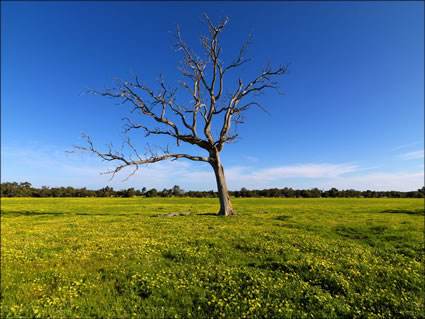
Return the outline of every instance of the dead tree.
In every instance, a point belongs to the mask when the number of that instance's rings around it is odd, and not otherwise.
[[[271,81],[273,77],[287,72],[287,66],[280,66],[273,70],[268,64],[260,74],[249,82],[245,83],[238,77],[234,91],[223,94],[224,88],[224,78],[228,72],[239,67],[250,60],[246,56],[246,50],[249,43],[249,38],[241,48],[238,57],[226,66],[221,59],[222,48],[218,37],[230,18],[225,18],[214,25],[208,16],[204,14],[205,19],[200,21],[208,27],[208,35],[201,37],[200,43],[205,51],[203,58],[196,54],[182,39],[179,26],[176,33],[176,49],[182,52],[184,56],[179,68],[182,74],[182,79],[176,89],[170,89],[165,83],[161,75],[158,81],[160,89],[156,92],[140,82],[136,75],[132,83],[118,79],[118,85],[114,88],[106,88],[102,91],[89,90],[89,92],[112,98],[121,99],[121,104],[130,103],[132,107],[132,114],[139,114],[142,118],[151,117],[160,127],[153,128],[141,123],[136,123],[133,119],[125,118],[125,133],[139,128],[144,131],[146,136],[152,135],[166,135],[175,140],[179,147],[181,142],[194,145],[207,152],[208,156],[197,156],[186,154],[169,152],[168,147],[160,153],[156,153],[149,148],[146,154],[141,156],[127,137],[126,143],[133,153],[133,157],[124,155],[109,148],[108,152],[102,152],[97,149],[88,135],[82,134],[87,140],[89,146],[74,146],[73,152],[80,150],[87,151],[95,154],[107,161],[119,163],[114,169],[108,172],[113,176],[126,167],[133,166],[134,170],[128,177],[134,174],[140,165],[162,161],[170,159],[175,160],[182,158],[194,161],[201,161],[209,163],[213,168],[216,179],[220,203],[219,215],[227,216],[235,214],[230,199],[223,168],[219,155],[225,144],[234,141],[238,136],[235,130],[230,131],[232,123],[243,123],[243,115],[250,107],[255,106],[265,110],[257,101],[246,102],[247,98],[262,92],[266,89],[278,89],[278,82]],[[189,105],[184,105],[177,102],[176,95],[177,88],[182,88],[188,92],[192,100]],[[216,134],[212,134],[212,127],[219,127]]]

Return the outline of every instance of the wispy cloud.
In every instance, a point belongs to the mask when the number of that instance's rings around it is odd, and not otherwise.
[[[96,158],[79,154],[67,155],[63,150],[59,151],[52,147],[20,149],[9,147],[4,150],[2,157],[6,159],[2,168],[5,172],[4,176],[8,179],[15,179],[24,174],[31,183],[44,185],[50,182],[56,186],[63,185],[95,187],[102,187],[107,184],[117,188],[138,187],[154,187],[158,188],[171,187],[176,183],[186,189],[198,189],[207,190],[216,188],[215,178],[212,169],[208,164],[188,161],[171,161],[161,162],[141,167],[134,176],[125,182],[121,181],[131,173],[131,168],[123,172],[110,181],[110,175],[99,175],[111,168],[110,163],[101,162]],[[225,172],[229,188],[236,189],[243,187],[256,188],[282,186],[285,179],[306,179],[335,178],[341,175],[358,170],[357,166],[351,163],[339,164],[318,163],[306,164],[282,166],[257,169],[255,165],[243,167],[242,166],[226,167]],[[14,166],[19,162],[19,168]],[[38,172],[43,172],[40,177]]]
[[[176,184],[185,185],[186,189],[200,187],[200,189],[215,189],[215,176],[207,163],[192,163],[185,161],[166,161],[140,167],[136,174],[127,181],[123,181],[132,171],[131,167],[116,176],[112,181],[110,175],[101,174],[113,168],[113,163],[105,162],[94,156],[78,153],[68,154],[63,150],[53,146],[35,147],[19,147],[5,146],[2,150],[2,176],[4,181],[28,181],[38,188],[42,185],[55,186],[66,186],[96,188],[100,188],[108,185],[118,189],[133,187],[138,188],[146,187],[153,188],[168,188]]]
[[[326,189],[333,187],[340,189],[372,190],[389,191],[393,190],[402,191],[410,191],[418,189],[424,186],[424,171],[412,172],[414,173],[404,172],[398,172],[388,173],[382,172],[367,174],[359,176],[352,176],[342,177],[321,182],[318,185],[319,188]]]
[[[38,187],[42,185],[55,186],[72,186],[77,187],[100,188],[108,185],[118,189],[133,187],[139,189],[143,187],[162,189],[178,185],[187,190],[204,190],[217,189],[213,169],[206,163],[183,161],[171,161],[161,162],[141,167],[138,172],[127,181],[122,181],[132,170],[126,171],[118,175],[110,182],[110,175],[99,175],[110,168],[110,163],[101,162],[98,158],[88,156],[84,154],[76,154],[69,156],[62,150],[54,147],[32,148],[22,148],[4,147],[2,151],[2,175],[4,181],[28,181]],[[409,172],[376,172],[376,168],[363,168],[354,163],[312,163],[261,168],[256,167],[256,163],[252,163],[247,166],[224,167],[229,189],[235,190],[244,187],[251,189],[256,189],[278,187],[308,188],[317,187],[324,189],[335,187],[342,189],[352,188],[362,190],[370,189],[377,190],[398,190],[405,191],[414,190],[423,186],[424,173],[423,169]],[[371,170],[370,174],[364,171]]]
[[[334,178],[347,173],[353,172],[357,170],[357,166],[351,163],[345,164],[330,164],[326,163],[316,164],[310,163],[312,164],[306,164],[283,166],[273,167],[269,168],[257,169],[250,167],[232,167],[226,170],[227,175],[230,183],[257,185],[259,186],[264,185],[271,185],[275,182],[285,179],[292,178],[307,178],[311,179],[324,178]]]
[[[424,183],[424,174],[423,170],[412,172],[406,172],[402,171],[394,172],[373,172],[366,173],[365,170],[374,170],[377,168],[361,168],[353,164],[324,164],[311,164],[288,166],[283,166],[257,170],[250,168],[237,167],[229,168],[226,172],[228,183],[231,189],[239,189],[240,187],[255,188],[286,187],[301,188],[308,188],[317,187],[321,189],[328,189],[335,187],[340,189],[375,190],[390,191],[388,190],[411,191],[422,187]]]
[[[400,149],[404,149],[419,145],[423,145],[425,143],[422,141],[416,141],[416,142],[400,145],[393,148],[393,151],[400,150]]]
[[[424,158],[424,150],[417,150],[419,151],[414,151],[401,154],[398,155],[398,157],[404,160],[408,160]]]
[[[234,167],[230,167],[225,170],[229,188],[234,189],[245,187],[253,189],[276,187],[293,186],[289,184],[297,180],[302,183],[311,180],[335,178],[344,174],[350,173],[359,170],[357,166],[351,163],[338,164],[320,163],[318,164],[312,163],[307,164],[289,165],[265,168],[258,169],[254,167],[243,166]]]

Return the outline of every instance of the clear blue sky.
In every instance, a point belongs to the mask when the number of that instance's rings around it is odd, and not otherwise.
[[[334,186],[341,189],[414,190],[423,186],[424,171],[424,2],[117,2],[47,2],[1,2],[1,85],[2,181],[29,181],[35,186],[66,186],[98,188],[108,185],[118,188],[171,188],[175,183],[186,189],[210,190],[216,187],[212,169],[205,163],[182,160],[149,165],[124,183],[125,173],[110,181],[108,176],[99,175],[108,165],[84,153],[68,156],[64,151],[72,149],[72,144],[82,144],[81,131],[88,133],[99,147],[109,143],[120,144],[122,127],[121,117],[128,115],[128,107],[115,105],[115,101],[97,96],[80,94],[88,88],[98,89],[113,85],[112,78],[131,79],[132,72],[152,87],[161,72],[171,85],[180,78],[176,66],[182,54],[172,51],[171,44],[176,23],[180,25],[183,37],[194,49],[198,49],[198,37],[207,31],[199,21],[205,11],[214,21],[220,16],[230,16],[231,20],[224,31],[222,41],[224,62],[230,63],[249,34],[254,35],[248,54],[254,60],[235,73],[248,80],[269,61],[273,65],[290,64],[290,73],[279,78],[283,96],[270,91],[259,99],[272,115],[253,109],[247,114],[247,123],[239,127],[240,138],[237,144],[226,145],[222,153],[222,160],[230,189],[280,187],[329,189]],[[148,141],[152,145],[163,145],[164,139],[147,140],[141,132],[130,137],[141,150]],[[183,147],[182,151],[205,155],[200,151]],[[174,152],[179,151],[173,141],[168,141]],[[234,82],[229,80],[226,84],[232,89]]]

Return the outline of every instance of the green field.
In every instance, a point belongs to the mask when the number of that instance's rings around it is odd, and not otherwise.
[[[133,318],[209,318],[213,317],[254,318],[424,318],[424,199],[233,199],[233,208],[242,216],[218,217],[212,215],[218,211],[218,199],[168,198],[49,198],[45,199],[5,198],[1,202],[1,317],[70,318]],[[155,215],[186,211],[190,208],[193,213],[187,216],[171,217],[151,217]]]

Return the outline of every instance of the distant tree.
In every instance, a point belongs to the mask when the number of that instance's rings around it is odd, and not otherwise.
[[[31,183],[27,182],[23,182],[18,186],[29,189],[31,188]]]
[[[172,193],[172,192],[171,188],[170,190],[166,188],[165,188],[157,194],[161,197],[170,197]]]
[[[50,191],[48,186],[42,186],[40,192],[40,197],[49,197],[50,195]]]
[[[104,189],[104,195],[105,197],[109,197],[114,195],[114,192],[113,187],[106,186]]]
[[[282,196],[287,197],[295,197],[295,193],[293,189],[291,188],[289,188],[285,187],[281,192]]]
[[[368,191],[363,191],[362,194],[363,197],[366,198],[372,198],[372,191],[370,190],[366,190]]]
[[[100,189],[96,191],[96,196],[99,197],[110,197],[114,195],[115,193],[112,187],[107,186],[105,187]]]
[[[305,198],[309,198],[312,197],[310,190],[301,190],[300,192],[300,196]]]
[[[212,198],[217,197],[217,193],[212,190],[211,190],[209,191],[208,192],[208,197]]]
[[[88,196],[87,190],[84,186],[83,188],[76,190],[76,196],[79,197],[84,197]]]
[[[177,185],[175,185],[172,190],[172,195],[175,196],[180,196],[184,194],[184,190],[182,189]]]
[[[339,190],[335,188],[331,188],[328,192],[328,196],[331,197],[336,198],[334,197],[339,197],[340,195],[340,194]]]
[[[49,196],[56,197],[62,197],[63,192],[64,191],[60,189],[62,188],[52,188],[51,187]]]
[[[247,197],[249,196],[249,192],[247,188],[243,187],[242,187],[240,191],[240,196],[243,197]]]
[[[349,190],[343,190],[342,193],[343,193],[342,197],[346,197],[350,198],[352,197],[356,197],[355,194],[355,190],[351,189],[347,189]]]
[[[44,186],[40,189],[31,187],[30,183],[5,182],[1,184],[1,197],[22,197],[26,196],[39,197],[107,197],[114,196],[123,197],[140,196],[143,191],[145,197],[154,197],[159,196],[168,197],[177,194],[181,194],[178,196],[195,197],[205,197],[210,198],[217,197],[218,193],[212,190],[208,191],[192,191],[184,192],[177,184],[171,189],[165,189],[158,193],[155,188],[147,192],[145,187],[140,191],[133,188],[116,192],[112,187],[107,186],[98,190],[88,190],[84,187],[79,189],[71,187],[55,187],[51,188]],[[359,191],[351,189],[339,191],[335,188],[322,192],[316,188],[308,190],[294,190],[291,188],[277,189],[277,188],[258,190],[249,190],[244,187],[239,191],[231,191],[229,194],[236,197],[248,197],[317,197],[319,194],[323,197],[354,197],[377,198],[383,197],[394,198],[424,198],[425,191],[424,187],[415,191],[404,192],[398,191],[390,191],[380,192],[368,190],[366,191]]]
[[[133,82],[118,80],[118,86],[114,88],[107,88],[103,91],[89,91],[93,93],[108,97],[119,99],[124,103],[130,103],[133,112],[156,123],[157,127],[148,126],[148,122],[138,123],[131,119],[126,119],[126,132],[138,129],[144,130],[146,136],[153,135],[162,135],[174,139],[179,147],[181,143],[187,143],[198,147],[209,156],[192,155],[181,153],[172,153],[166,148],[160,153],[152,151],[148,146],[146,155],[142,156],[127,137],[126,143],[134,155],[128,157],[118,151],[114,151],[111,146],[107,152],[96,149],[89,135],[82,135],[87,139],[88,147],[76,146],[74,151],[79,150],[91,152],[108,161],[118,163],[116,168],[109,172],[113,176],[118,172],[127,167],[134,167],[134,170],[127,178],[134,174],[140,165],[172,159],[176,160],[182,158],[194,161],[201,161],[209,163],[212,167],[215,174],[220,204],[218,215],[230,216],[235,214],[230,199],[220,155],[225,144],[234,142],[238,135],[235,131],[231,131],[231,124],[243,123],[244,115],[253,105],[265,110],[257,101],[247,99],[262,92],[267,89],[278,89],[278,83],[273,80],[275,76],[287,73],[287,67],[280,66],[273,70],[269,64],[256,76],[250,81],[246,83],[240,78],[236,81],[236,87],[233,91],[225,90],[225,86],[229,83],[227,76],[228,72],[241,66],[250,60],[245,57],[249,39],[241,48],[239,54],[234,61],[226,65],[222,61],[222,47],[218,37],[230,18],[226,18],[215,25],[205,13],[203,23],[208,27],[208,35],[201,37],[200,42],[205,54],[202,58],[197,55],[182,38],[179,28],[177,28],[176,43],[176,49],[184,54],[180,69],[183,77],[179,86],[188,92],[193,104],[178,102],[177,89],[168,87],[161,75],[158,81],[160,90],[156,92],[141,82],[136,75]]]
[[[7,182],[1,184],[1,191],[2,197],[12,197],[16,196],[16,187],[13,186],[13,183]],[[15,183],[16,185],[17,187],[17,183]]]
[[[280,197],[281,192],[280,191],[278,188],[272,188],[270,191],[270,196],[273,197]]]
[[[402,197],[401,193],[396,191],[391,191],[390,193],[390,197],[393,198],[398,198]]]
[[[135,196],[135,190],[134,188],[130,188],[126,190],[123,193],[123,197],[131,197]]]
[[[149,191],[147,191],[145,195],[147,196],[145,197],[156,197],[158,194],[157,190],[154,188],[150,189]]]
[[[313,188],[309,191],[310,193],[310,197],[317,198],[319,198],[321,195],[321,191],[317,188]]]

